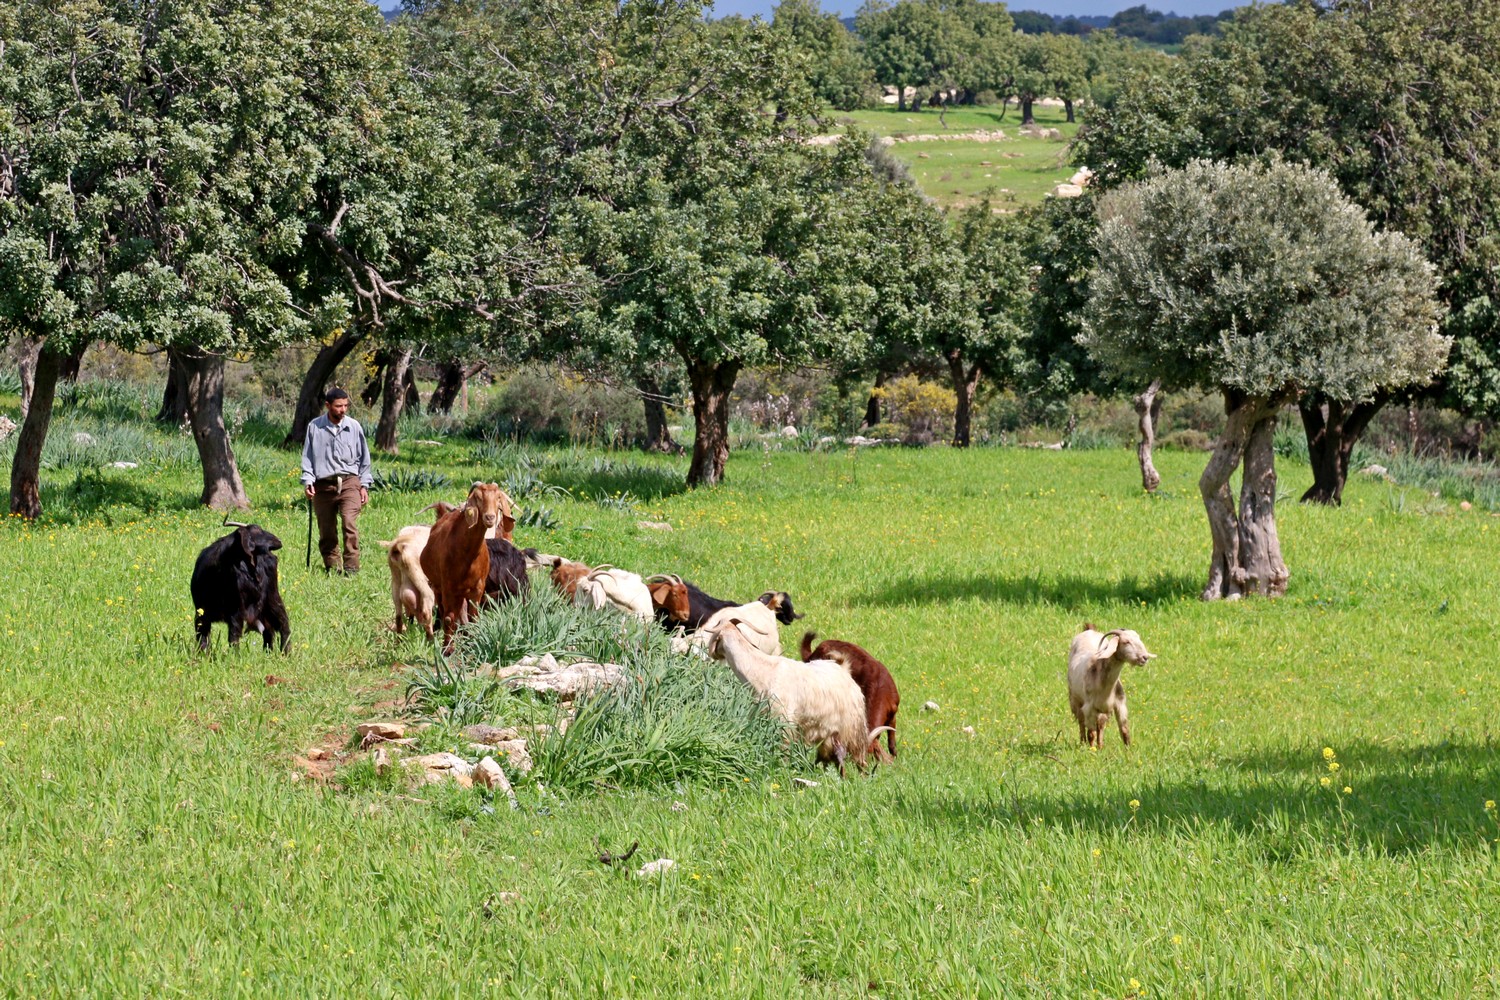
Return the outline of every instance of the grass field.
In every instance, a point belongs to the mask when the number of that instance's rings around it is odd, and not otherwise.
[[[1494,610],[1500,603],[1495,519],[1351,481],[1343,510],[1283,506],[1279,523],[1293,580],[1279,602],[1199,603],[1210,540],[1194,486],[1203,456],[1162,452],[1163,496],[1143,497],[1130,451],[947,450],[735,454],[722,489],[682,492],[682,464],[627,455],[578,456],[556,485],[626,503],[552,497],[556,530],[518,529],[517,542],[646,571],[676,571],[728,596],[786,588],[820,634],[861,642],[887,663],[902,689],[900,762],[864,777],[797,790],[783,774],[731,786],[565,794],[520,785],[521,811],[481,812],[475,791],[348,789],[309,780],[293,760],[308,745],[343,742],[357,721],[392,714],[421,643],[388,635],[388,586],[379,557],[350,581],[305,573],[293,456],[253,442],[240,442],[256,519],[283,538],[283,586],[294,627],[292,654],[190,654],[189,570],[196,550],[221,533],[216,515],[193,507],[197,478],[164,438],[139,469],[49,473],[50,519],[0,529],[0,993],[19,996],[1111,996],[1479,996],[1500,994],[1498,799]],[[1112,731],[1097,754],[1077,746],[1062,679],[1068,639],[1083,621],[1136,628],[1160,659],[1128,675],[1135,742],[1127,752]],[[442,470],[457,484],[516,472],[475,458],[473,443],[447,439],[383,467]],[[361,523],[368,552],[432,498],[456,499],[461,490],[376,494]],[[667,877],[643,881],[595,861],[593,841],[677,860]],[[1300,493],[1307,469],[1283,468],[1284,488]],[[637,528],[643,518],[671,522],[670,533]]]
[[[889,108],[835,114],[839,123],[855,123],[874,134],[901,137],[1004,131],[1006,140],[981,142],[965,139],[938,139],[896,142],[890,149],[908,167],[923,191],[946,207],[963,207],[988,196],[994,207],[1005,210],[1041,201],[1057,183],[1067,181],[1077,169],[1068,164],[1068,142],[1019,135],[1020,115],[1014,104],[1002,115],[998,107],[955,108],[946,115],[946,131],[936,111],[902,112]],[[1070,140],[1077,133],[1077,123],[1066,123],[1063,108],[1037,105],[1034,115],[1039,128],[1057,128]]]

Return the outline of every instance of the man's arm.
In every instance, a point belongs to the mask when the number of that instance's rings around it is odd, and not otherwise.
[[[313,460],[315,430],[310,423],[305,434],[301,460],[301,481],[304,486],[311,486],[315,479]]]
[[[373,484],[371,456],[363,426],[360,425],[360,456],[358,472],[361,487],[367,489]]]

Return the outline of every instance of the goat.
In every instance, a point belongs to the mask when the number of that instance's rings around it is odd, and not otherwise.
[[[737,628],[741,621],[729,617],[712,636],[707,650],[712,658],[724,660],[737,675],[768,701],[774,711],[794,728],[803,741],[817,748],[819,761],[834,760],[843,776],[845,762],[850,759],[862,770],[872,736],[867,726],[864,697],[846,669],[830,660],[800,661],[769,655],[754,646]]]
[[[574,598],[575,605],[597,609],[611,606],[649,622],[652,618],[654,611],[651,592],[638,574],[606,565],[595,567],[577,583]]]
[[[229,521],[226,515],[222,526],[233,526],[236,530],[205,547],[198,555],[190,581],[190,589],[196,610],[195,627],[199,651],[207,651],[211,636],[212,624],[221,620],[227,624],[229,645],[237,647],[245,627],[262,633],[265,649],[272,649],[274,635],[279,634],[281,652],[286,653],[290,635],[289,618],[279,589],[277,549],[282,547],[281,540],[258,525]]]
[[[899,692],[890,671],[878,660],[857,644],[836,640],[826,640],[813,649],[816,633],[808,631],[801,640],[801,656],[803,661],[830,660],[844,666],[864,695],[868,728],[873,732],[885,729],[889,750],[888,754],[876,738],[868,748],[881,760],[894,759],[896,755],[895,738],[895,719],[899,706]]]
[[[695,646],[703,647],[709,644],[713,636],[722,630],[726,623],[732,620],[736,622],[736,629],[757,649],[769,656],[778,657],[782,654],[776,614],[769,606],[757,600],[744,605],[727,607],[713,614],[700,628],[684,637],[673,640],[673,649],[679,652],[686,652]]]
[[[681,578],[674,575],[655,575],[645,579],[650,594],[656,619],[664,628],[669,629],[687,625],[691,618],[692,609],[689,587]]]
[[[1143,666],[1157,655],[1148,651],[1137,633],[1127,629],[1115,629],[1102,634],[1086,623],[1083,631],[1073,638],[1070,648],[1067,674],[1070,706],[1078,723],[1081,742],[1096,748],[1102,747],[1103,732],[1111,712],[1115,715],[1123,743],[1128,747],[1130,740],[1125,690],[1118,677],[1125,662]]]
[[[420,562],[421,556],[428,542],[431,529],[430,525],[411,525],[401,529],[394,540],[378,542],[388,553],[387,557],[391,578],[391,590],[395,613],[394,631],[399,634],[405,632],[406,620],[409,616],[421,624],[429,641],[433,636],[433,620],[436,602],[434,593]]]
[[[784,624],[789,624],[806,616],[795,612],[790,596],[785,592],[766,591],[756,599],[773,611],[777,620]]]
[[[497,484],[475,481],[463,506],[443,514],[431,528],[428,541],[420,556],[420,567],[434,590],[444,627],[444,654],[451,653],[456,630],[470,621],[472,607],[476,613],[484,597],[490,559],[485,537],[486,531],[500,521],[499,513],[501,490]]]
[[[497,602],[528,594],[530,587],[526,558],[514,544],[502,538],[489,538],[485,543],[489,553],[489,568],[485,584],[485,597]]]
[[[499,519],[487,529],[484,536],[486,540],[502,539],[507,542],[513,542],[513,531],[515,523],[513,502],[506,492],[501,488],[500,495]],[[456,509],[454,505],[440,500],[423,509],[435,509],[439,518]]]
[[[587,564],[568,560],[564,556],[538,553],[532,548],[523,551],[529,566],[550,567],[549,577],[552,584],[559,593],[570,600],[574,599],[579,582],[592,571]]]

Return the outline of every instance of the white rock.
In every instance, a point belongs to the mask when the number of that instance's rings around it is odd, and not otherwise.
[[[78,445],[89,446],[95,444],[95,440],[94,436],[86,432],[80,432],[73,433],[72,438],[73,443]]]
[[[929,699],[923,704],[922,709],[925,712],[934,711],[938,711],[940,707],[938,703]]]
[[[662,522],[643,520],[637,522],[637,527],[644,530],[672,531],[673,529],[671,524],[667,522]]]
[[[555,696],[561,701],[570,701],[582,694],[599,686],[612,686],[621,682],[628,676],[628,671],[620,665],[604,663],[578,662],[548,670],[539,667],[511,668],[497,673],[511,689],[522,688]],[[543,658],[544,663],[551,656]]]
[[[799,431],[795,426],[790,424],[783,427],[780,433],[783,438],[795,438],[799,436]]]
[[[446,780],[453,780],[463,787],[472,787],[474,766],[452,753],[443,752],[401,761],[404,766],[413,766],[422,768],[422,779],[425,783],[432,784],[440,783]]]
[[[649,877],[663,873],[676,866],[675,860],[663,858],[645,864],[637,871],[637,875],[641,877]]]
[[[817,443],[821,445],[824,444],[837,443],[837,437],[829,435],[827,436],[823,436],[818,439]]]
[[[1059,183],[1053,187],[1050,193],[1053,197],[1062,198],[1072,198],[1081,196],[1083,193],[1083,188],[1079,185],[1071,183]]]
[[[495,750],[503,753],[514,768],[523,774],[527,774],[532,770],[533,762],[527,748],[527,741],[523,739],[514,739],[506,741],[500,741],[489,745]]]
[[[391,764],[391,759],[385,748],[381,747],[376,749],[371,759],[376,771],[377,775],[383,775],[388,771]]]
[[[1464,511],[1468,511],[1472,509],[1472,504],[1468,501],[1460,501],[1459,508]]]
[[[122,469],[133,469],[138,467],[138,463],[125,461],[117,461],[109,464],[109,468]]]
[[[686,811],[687,807],[685,803],[680,801],[674,801],[670,807],[673,812],[681,812]]]
[[[505,741],[519,738],[519,731],[513,727],[497,727],[479,724],[466,727],[464,731],[464,735],[480,744],[490,745]]]
[[[331,755],[327,748],[321,747],[312,747],[305,751],[304,756],[311,761],[318,761],[328,759]]]
[[[6,415],[0,414],[0,441],[4,441],[17,430],[17,424]]]
[[[1373,463],[1359,470],[1360,474],[1378,477],[1385,477],[1389,475],[1387,468],[1381,465]]]
[[[411,442],[412,444],[419,445],[439,446],[444,443],[441,441],[429,439],[418,439]]]
[[[473,781],[480,786],[503,792],[507,797],[513,810],[519,810],[519,803],[512,787],[501,766],[493,758],[485,757],[475,767],[473,773]]]
[[[792,785],[807,788],[819,787],[819,782],[811,779],[798,777],[792,779]]]
[[[357,728],[358,735],[363,739],[371,739],[390,740],[399,739],[405,736],[405,727],[402,723],[382,722],[361,723]]]
[[[975,728],[971,725],[966,725],[960,730],[970,737],[975,736]]]

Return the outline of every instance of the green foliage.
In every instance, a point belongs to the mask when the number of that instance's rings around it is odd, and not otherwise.
[[[400,468],[385,470],[377,467],[372,474],[372,489],[397,492],[421,492],[445,490],[452,485],[452,481],[446,474],[423,469],[408,469]]]
[[[461,653],[466,662],[508,665],[525,655],[570,655],[598,662],[631,663],[650,653],[662,653],[669,649],[668,637],[653,623],[644,623],[611,609],[597,610],[575,606],[539,576],[528,598],[486,607],[464,635]]]
[[[791,46],[801,63],[800,70],[816,99],[838,110],[850,110],[862,106],[869,98],[874,85],[873,72],[837,14],[822,12],[816,0],[781,0],[774,9],[772,21],[774,29],[787,35]]]
[[[1434,331],[1441,311],[1435,299],[1433,271],[1413,244],[1396,232],[1375,232],[1361,209],[1344,197],[1326,174],[1288,163],[1240,167],[1199,162],[1113,192],[1101,202],[1098,260],[1082,342],[1109,368],[1144,382],[1159,376],[1166,385],[1232,389],[1257,398],[1316,391],[1340,399],[1361,399],[1378,389],[1424,382],[1443,364],[1449,342]]]

